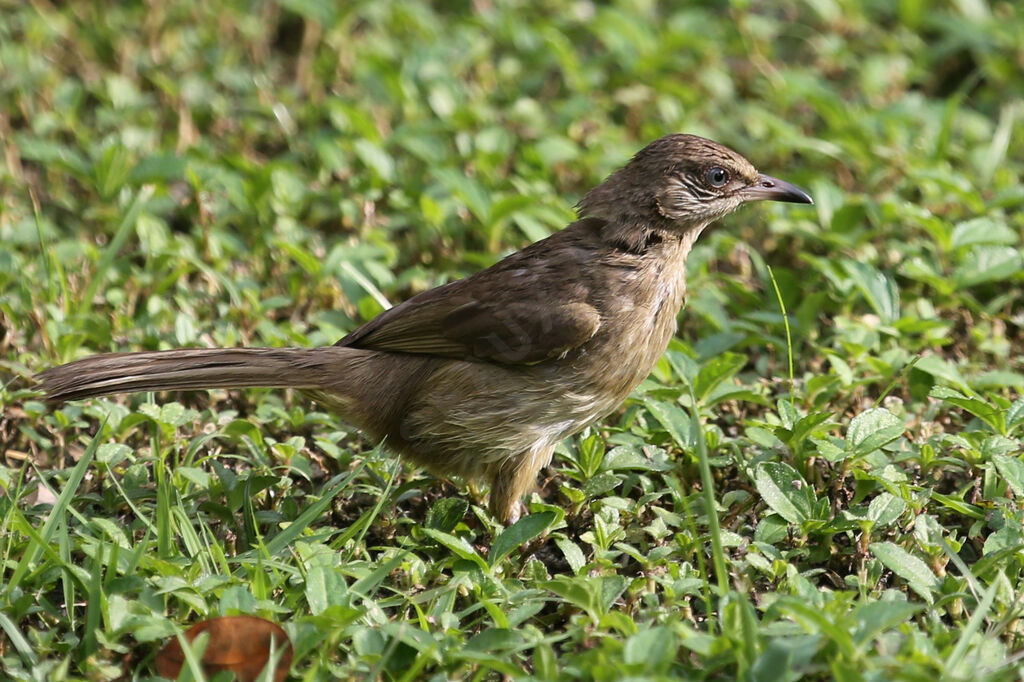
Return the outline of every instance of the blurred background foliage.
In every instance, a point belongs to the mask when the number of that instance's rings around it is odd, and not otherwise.
[[[3,29],[4,240],[16,244],[44,243],[60,262],[75,263],[113,227],[140,188],[151,192],[139,206],[136,259],[114,259],[100,276],[125,277],[127,269],[208,310],[213,302],[196,296],[197,281],[234,295],[216,339],[260,324],[265,307],[294,313],[297,334],[321,327],[323,343],[379,309],[380,295],[396,300],[451,277],[467,274],[567,223],[580,196],[649,139],[681,129],[737,146],[761,167],[808,186],[818,199],[817,215],[800,220],[742,216],[710,240],[718,252],[747,246],[777,265],[786,303],[836,307],[845,295],[807,296],[806,276],[818,278],[817,293],[857,284],[840,255],[881,268],[941,304],[966,288],[973,313],[1004,309],[1020,301],[997,284],[1021,266],[1010,251],[1016,231],[998,218],[1020,207],[1019,159],[1007,158],[1019,120],[1020,23],[1011,3],[837,2],[626,4],[551,3],[542,11],[520,3],[324,3],[295,1],[279,3],[123,3],[114,11],[97,2],[9,12]],[[158,297],[147,314],[116,316],[126,327],[94,330],[91,348],[153,347],[174,311]],[[1,275],[10,283],[31,264],[9,253]],[[86,289],[96,297],[137,296],[107,283]],[[873,311],[899,317],[899,303],[866,298]],[[63,358],[62,338],[75,331],[56,325],[47,336]],[[265,329],[261,343],[285,342],[280,330]],[[92,274],[87,268],[68,281],[73,293]],[[178,329],[176,342],[194,342],[198,329]],[[264,249],[270,257],[251,264],[245,258]],[[994,215],[996,220],[973,225],[968,219]]]

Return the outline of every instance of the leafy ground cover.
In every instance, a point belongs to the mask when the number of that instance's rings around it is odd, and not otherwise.
[[[281,623],[295,644],[293,679],[987,679],[1020,679],[1024,469],[1024,304],[1021,239],[1024,228],[1024,16],[1016,3],[973,1],[644,2],[410,2],[22,3],[3,0],[0,33],[0,525],[0,668],[7,679],[145,679],[165,638],[205,617],[256,614]],[[708,234],[690,259],[691,295],[676,342],[620,412],[560,448],[519,525],[503,530],[484,511],[482,495],[403,466],[297,395],[255,390],[96,399],[49,410],[30,386],[34,371],[98,351],[217,345],[329,344],[389,303],[478,269],[569,222],[578,197],[648,141],[674,130],[706,135],[739,149],[760,167],[810,189],[815,207],[763,206],[742,211]]]

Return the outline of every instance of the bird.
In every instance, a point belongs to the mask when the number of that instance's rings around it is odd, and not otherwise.
[[[297,388],[378,443],[438,476],[490,484],[490,511],[500,523],[517,521],[540,470],[549,464],[557,444],[613,412],[650,372],[673,338],[686,292],[686,258],[697,239],[710,224],[748,202],[765,200],[812,204],[812,197],[793,184],[759,172],[750,161],[728,147],[696,135],[676,133],[652,141],[580,199],[575,222],[476,273],[422,292],[388,309],[329,346],[310,348],[198,348],[94,355],[42,371],[37,377],[49,403],[127,392],[257,388]]]

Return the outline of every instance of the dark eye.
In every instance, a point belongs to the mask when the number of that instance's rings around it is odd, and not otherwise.
[[[716,166],[711,168],[706,172],[705,177],[708,184],[715,188],[720,188],[727,184],[729,180],[729,174],[725,169]]]

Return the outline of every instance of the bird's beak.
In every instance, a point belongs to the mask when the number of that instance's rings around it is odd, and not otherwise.
[[[767,200],[794,203],[814,204],[813,199],[804,191],[791,183],[763,174],[759,174],[758,182],[740,191],[747,201]]]

